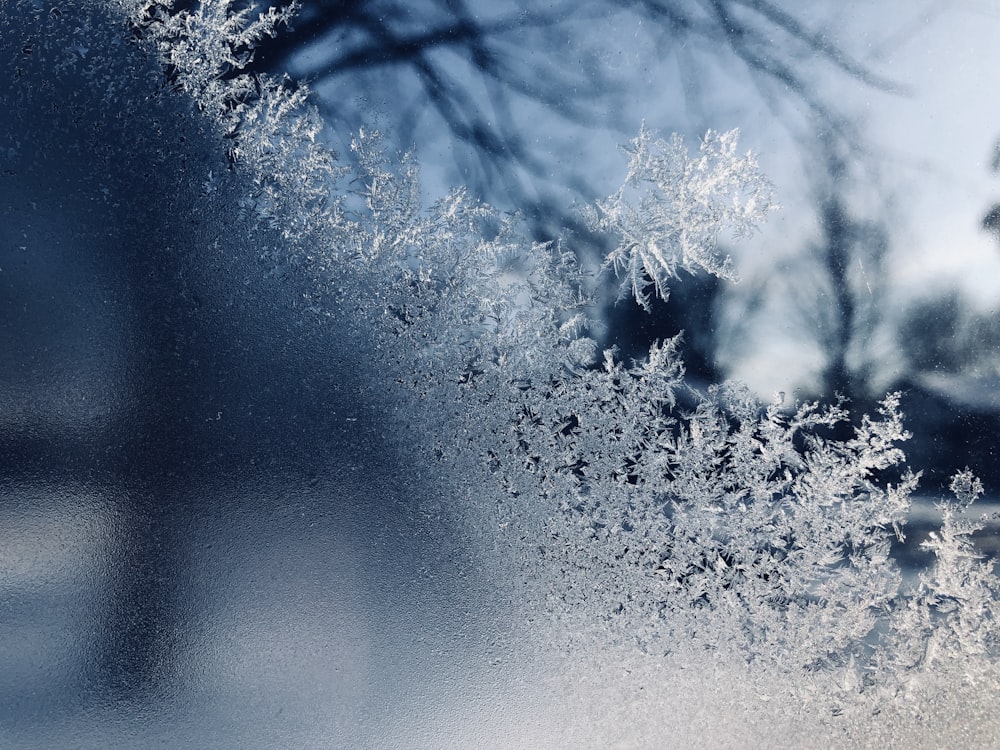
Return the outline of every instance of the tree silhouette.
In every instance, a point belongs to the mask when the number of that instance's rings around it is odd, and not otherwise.
[[[708,69],[720,65],[730,77],[750,83],[771,106],[781,111],[788,103],[803,108],[811,124],[836,143],[860,150],[863,140],[855,123],[826,92],[830,73],[885,91],[899,88],[852,55],[805,12],[791,13],[766,0],[590,0],[550,3],[521,0],[490,4],[464,0],[373,0],[321,0],[305,4],[289,31],[262,41],[250,66],[257,71],[306,79],[319,92],[327,119],[342,135],[369,121],[378,108],[391,137],[404,149],[431,133],[444,136],[462,182],[495,204],[524,211],[542,236],[556,236],[553,227],[572,227],[588,238],[577,217],[556,196],[561,189],[586,200],[595,198],[594,175],[585,165],[568,163],[566,147],[578,127],[610,127],[630,136],[635,124],[621,121],[629,102],[650,96],[635,79],[637,71],[620,71],[609,62],[602,34],[616,25],[635,30],[633,42],[645,45],[657,61],[674,59],[693,108],[716,91]],[[538,140],[538,117],[546,117],[556,137]],[[706,122],[691,123],[702,130]]]

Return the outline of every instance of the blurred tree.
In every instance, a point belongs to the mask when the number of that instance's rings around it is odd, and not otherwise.
[[[904,371],[915,374],[940,373],[978,377],[996,375],[1000,370],[1000,315],[997,311],[979,312],[973,310],[963,296],[956,290],[952,289],[931,297],[914,301],[905,309],[898,331],[898,348],[904,359]]]
[[[993,235],[996,239],[1000,240],[1000,202],[993,205],[983,218],[982,223],[982,227]],[[994,153],[991,162],[991,170],[995,173],[1000,173],[1000,140],[994,147]]]
[[[816,224],[814,238],[783,259],[778,269],[748,280],[749,289],[744,291],[743,315],[725,327],[722,334],[738,358],[761,340],[750,330],[759,327],[762,318],[781,319],[781,327],[802,346],[814,350],[819,359],[810,385],[805,388],[810,395],[828,399],[838,395],[846,398],[852,412],[863,413],[883,393],[891,375],[892,346],[885,306],[887,297],[885,263],[890,247],[889,217],[892,209],[880,198],[863,202],[858,198],[868,178],[858,178],[856,164],[845,151],[829,141],[814,138],[811,204],[815,207]]]
[[[888,232],[877,220],[863,219],[853,215],[844,198],[840,164],[831,159],[828,186],[818,201],[822,234],[820,242],[813,247],[811,254],[817,263],[820,281],[817,301],[817,338],[826,360],[821,375],[820,393],[839,394],[854,402],[866,400],[876,394],[873,384],[879,356],[873,341],[882,318],[885,275],[884,264],[889,245]]]
[[[831,73],[889,91],[896,86],[853,57],[830,33],[799,8],[789,12],[770,0],[571,0],[551,3],[523,0],[484,3],[473,0],[319,0],[305,3],[292,29],[259,45],[253,65],[258,70],[306,79],[318,93],[327,118],[339,133],[351,132],[377,114],[400,147],[443,137],[434,147],[435,153],[450,152],[458,179],[492,204],[522,210],[544,239],[571,227],[591,241],[566,199],[568,195],[588,201],[595,197],[594,164],[569,161],[567,145],[579,136],[574,128],[599,126],[632,136],[635,101],[649,101],[650,93],[641,70],[672,59],[685,97],[690,129],[703,130],[710,120],[700,113],[710,96],[718,110],[719,72],[742,88],[749,84],[772,106],[781,110],[789,101],[804,108],[810,126],[823,129],[832,140],[857,149],[862,141],[854,123],[828,94]],[[669,83],[657,81],[656,98],[664,97]],[[626,29],[629,34],[616,37],[614,29]]]
[[[585,128],[605,128],[629,138],[640,116],[636,102],[649,102],[648,70],[672,61],[679,86],[672,127],[700,133],[735,103],[720,99],[720,89],[753,90],[752,97],[764,100],[784,127],[821,131],[829,152],[852,156],[864,152],[861,130],[829,93],[831,82],[845,79],[887,91],[899,88],[848,52],[814,8],[786,10],[773,0],[572,0],[551,3],[523,0],[484,3],[473,0],[318,0],[305,4],[290,30],[260,44],[253,64],[257,71],[303,78],[316,90],[324,115],[338,133],[349,133],[379,117],[396,147],[406,149],[417,143],[424,163],[451,161],[451,177],[494,205],[523,212],[538,240],[573,233],[576,251],[604,255],[603,239],[590,233],[572,204],[591,201],[600,193],[601,165],[573,158],[573,144]],[[873,308],[856,295],[854,262],[861,260],[862,235],[875,228],[850,221],[836,193],[837,174],[831,168],[832,186],[819,208],[826,234],[820,260],[830,301],[819,334],[829,353],[824,392],[854,394],[861,365],[849,364]],[[656,306],[651,317],[629,300],[610,307],[613,294],[606,295],[607,344],[616,343],[626,357],[643,355],[652,341],[685,331],[683,352],[691,375],[708,382],[719,379],[716,315],[725,289],[715,280],[699,285],[687,280],[688,291]],[[657,81],[656,97],[672,96],[669,87]],[[815,143],[812,133],[800,132],[802,142]],[[875,275],[884,247],[868,272]]]
[[[522,212],[537,240],[573,235],[575,252],[603,256],[607,249],[581,218],[573,203],[589,203],[601,193],[602,163],[573,157],[594,127],[613,132],[622,140],[633,135],[644,108],[668,102],[669,121],[655,125],[700,134],[725,113],[740,109],[744,92],[771,108],[777,122],[807,144],[820,132],[826,148],[846,161],[866,151],[860,127],[833,97],[833,84],[846,80],[888,92],[900,87],[876,72],[831,32],[836,5],[786,9],[777,0],[565,0],[542,4],[534,0],[314,0],[303,4],[292,26],[256,45],[250,70],[308,81],[332,130],[343,137],[363,126],[384,125],[389,148],[418,148],[420,161],[451,184],[462,184],[493,205]],[[855,297],[853,265],[864,233],[873,229],[849,220],[834,188],[818,207],[826,237],[820,263],[829,300],[818,337],[829,353],[824,392],[854,393],[862,365],[851,362],[864,318],[871,310]],[[652,319],[627,302],[612,310],[610,284],[602,317],[610,324],[606,343],[619,343],[626,356],[641,355],[652,341],[685,330],[685,357],[692,375],[710,381],[721,375],[715,354],[721,348],[715,318],[725,290],[716,282],[697,285],[655,310]],[[196,7],[200,0],[180,0],[176,8]],[[273,0],[250,0],[261,9]]]
[[[655,79],[657,99],[671,98],[671,128],[698,132],[741,104],[724,94],[749,89],[753,99],[767,103],[781,126],[793,130],[809,154],[820,141],[826,182],[815,205],[823,236],[797,269],[813,280],[789,290],[805,325],[826,356],[820,391],[855,397],[872,392],[873,353],[867,339],[879,316],[873,300],[887,243],[885,228],[851,216],[842,179],[856,156],[866,152],[862,130],[831,93],[844,80],[886,91],[901,89],[858,57],[832,30],[835,6],[793,7],[774,0],[566,0],[562,2],[449,0],[315,0],[305,3],[291,27],[255,48],[252,70],[304,79],[310,84],[332,129],[342,135],[373,123],[384,124],[389,144],[402,150],[417,145],[422,163],[443,171],[495,206],[522,211],[538,240],[573,233],[576,252],[603,254],[602,239],[587,230],[572,202],[591,202],[600,192],[601,164],[573,158],[574,145],[590,128],[604,128],[629,137]],[[686,361],[708,380],[720,375],[715,356],[720,344],[714,318],[724,291],[716,282],[658,307],[651,321],[625,304],[604,314],[611,328],[607,342],[618,342],[630,354],[640,354],[650,342],[683,328],[687,332]],[[671,63],[676,83],[662,79]]]

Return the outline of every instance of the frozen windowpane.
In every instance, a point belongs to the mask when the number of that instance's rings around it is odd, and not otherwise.
[[[1000,115],[982,107],[983,165],[928,162],[901,101],[941,107],[943,85],[913,56],[962,28],[970,48],[997,21],[987,10],[846,9],[835,3],[707,2],[319,2],[274,9],[232,2],[8,2],[0,7],[0,576],[0,745],[18,747],[512,747],[996,745],[1000,599],[995,570],[996,427],[997,324],[987,277],[995,252],[992,188],[955,196],[989,179],[988,158]],[[942,263],[956,283],[922,292],[914,285],[965,200],[969,220]]]

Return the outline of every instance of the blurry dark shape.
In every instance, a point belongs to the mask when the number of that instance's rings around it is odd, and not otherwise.
[[[993,234],[996,239],[1000,240],[1000,204],[993,206],[985,216],[982,221],[982,227],[986,230]]]
[[[904,312],[897,334],[897,346],[904,359],[905,371],[916,374],[941,373],[974,377],[984,377],[1000,371],[1000,314],[996,311],[978,312],[972,309],[958,290],[949,290],[935,296],[915,301]]]
[[[982,220],[982,228],[989,232],[998,240],[1000,240],[1000,204],[994,204],[986,214]],[[990,169],[995,173],[1000,173],[1000,140],[995,145],[990,165]]]
[[[651,297],[649,311],[645,310],[630,297],[619,301],[608,313],[608,325],[611,335],[603,344],[616,346],[623,361],[638,360],[648,356],[650,345],[681,334],[681,357],[684,363],[688,382],[703,386],[721,381],[724,377],[716,363],[716,314],[724,283],[719,278],[705,274],[683,278],[673,287],[667,301],[658,296]]]
[[[1000,491],[1000,463],[996,459],[996,436],[1000,430],[1000,402],[997,397],[1000,387],[1000,380],[995,376],[976,377],[946,373],[919,373],[905,376],[892,386],[903,392],[902,407],[908,409],[906,427],[917,437],[907,443],[905,450],[909,464],[920,467],[922,472],[921,486],[924,491],[943,492],[948,485],[957,462],[967,465],[982,481],[991,495]]]
[[[822,376],[822,393],[841,394],[854,402],[873,395],[871,386],[876,356],[871,347],[871,340],[881,317],[880,288],[884,279],[884,260],[888,247],[888,238],[885,228],[874,222],[852,218],[846,206],[836,193],[832,193],[823,200],[820,213],[824,235],[821,244],[815,248],[828,285],[828,308],[823,316],[825,323],[819,331],[820,342],[826,355],[826,364]]]
[[[899,349],[905,360],[906,371],[919,373],[930,372],[959,372],[969,365],[970,352],[961,338],[962,319],[968,315],[963,299],[955,289],[932,298],[919,300],[910,305],[906,311],[898,329],[898,341]]]
[[[931,297],[915,301],[904,311],[897,329],[897,348],[902,357],[902,374],[891,387],[904,393],[903,407],[907,409],[907,427],[917,436],[905,448],[911,463],[924,469],[924,487],[944,490],[958,460],[965,461],[994,493],[1000,485],[1000,467],[995,458],[995,437],[1000,430],[1000,315],[996,311],[976,312],[957,290],[948,290]]]

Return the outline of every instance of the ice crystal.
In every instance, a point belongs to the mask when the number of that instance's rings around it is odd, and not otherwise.
[[[735,279],[737,275],[731,258],[719,254],[716,248],[721,234],[728,230],[736,237],[748,236],[775,206],[770,183],[761,175],[754,154],[737,155],[738,130],[719,133],[708,131],[701,142],[699,154],[692,159],[682,138],[676,135],[665,141],[644,127],[625,150],[630,157],[625,185],[614,195],[598,203],[590,218],[594,227],[611,234],[618,246],[607,255],[607,263],[623,274],[622,295],[630,293],[644,307],[649,308],[649,287],[666,299],[670,284],[680,268],[690,271],[703,270],[723,278]]]

